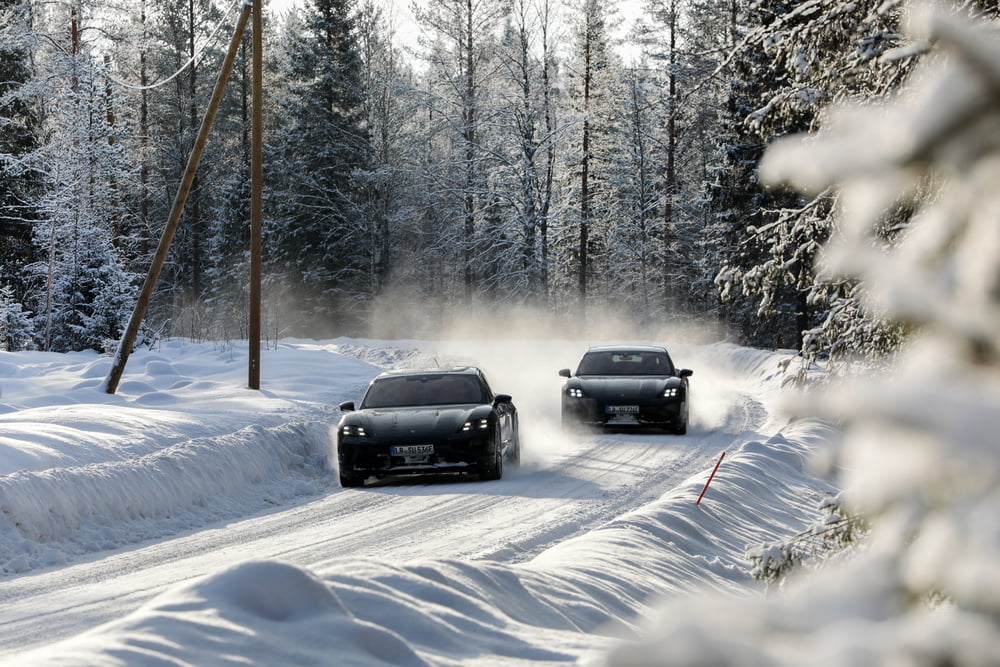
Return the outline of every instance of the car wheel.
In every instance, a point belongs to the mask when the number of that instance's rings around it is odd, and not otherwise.
[[[515,416],[512,426],[512,439],[507,454],[507,462],[514,466],[518,466],[520,462],[520,443],[518,422]]]
[[[684,400],[681,410],[676,422],[672,426],[672,432],[677,435],[684,435],[687,433],[688,419],[688,407],[687,400]]]
[[[494,436],[494,441],[491,455],[486,458],[482,464],[482,469],[480,475],[481,480],[489,481],[501,479],[503,472],[503,456],[500,438],[499,429],[497,429]]]
[[[350,472],[340,471],[340,483],[343,488],[354,488],[363,486],[366,478]]]

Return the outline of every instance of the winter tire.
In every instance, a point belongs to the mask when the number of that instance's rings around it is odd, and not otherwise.
[[[484,462],[482,471],[480,475],[481,479],[487,481],[498,480],[502,478],[503,470],[503,461],[502,448],[500,442],[499,430],[494,434],[493,452]]]
[[[363,487],[365,480],[365,478],[355,474],[340,472],[340,483],[343,488],[352,488]]]
[[[672,426],[672,433],[679,435],[684,435],[687,433],[688,421],[688,404],[686,398],[682,405],[677,421]]]
[[[513,423],[513,433],[511,443],[508,449],[507,456],[507,463],[513,466],[518,466],[520,463],[520,444],[519,429],[516,416],[515,415]]]

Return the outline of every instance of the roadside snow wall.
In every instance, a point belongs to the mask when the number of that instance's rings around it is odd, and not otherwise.
[[[115,547],[206,523],[214,517],[229,516],[299,495],[319,492],[329,481],[330,423],[312,422],[269,428],[251,426],[227,435],[193,439],[136,459],[73,467],[20,472],[0,477],[0,573],[21,572],[36,566],[62,563],[68,555]]]
[[[756,595],[761,586],[751,578],[745,556],[747,546],[798,534],[819,517],[818,502],[830,489],[808,472],[804,462],[815,444],[832,436],[830,428],[815,422],[796,422],[765,442],[747,442],[726,458],[701,505],[694,504],[710,472],[699,473],[653,503],[622,516],[603,527],[562,543],[519,566],[487,561],[424,560],[400,565],[372,560],[343,560],[318,573],[271,561],[245,562],[166,592],[124,618],[65,641],[14,657],[13,664],[106,664],[167,662],[179,665],[210,665],[245,661],[260,664],[329,664],[332,656],[337,664],[465,665],[565,663],[596,659],[623,638],[634,637],[645,616],[665,599],[691,595],[709,588],[736,596]]]

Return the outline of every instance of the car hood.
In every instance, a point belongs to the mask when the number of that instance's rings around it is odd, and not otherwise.
[[[653,399],[661,395],[667,386],[680,386],[680,379],[673,377],[640,377],[632,376],[628,377],[616,376],[579,376],[572,379],[570,385],[581,388],[587,396],[602,402],[620,402],[630,400],[644,400]]]
[[[403,408],[368,409],[348,414],[341,423],[362,425],[371,435],[381,440],[389,438],[396,442],[423,442],[459,433],[464,423],[472,419],[487,418],[491,411],[489,405],[456,405]]]

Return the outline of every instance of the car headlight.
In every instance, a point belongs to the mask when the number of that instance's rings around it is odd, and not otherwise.
[[[487,429],[489,425],[489,421],[486,417],[482,419],[470,420],[465,422],[462,427],[462,432],[467,432],[478,429],[479,430],[483,430]]]
[[[669,387],[665,389],[662,395],[665,398],[674,398],[678,396],[679,390],[677,387]]]
[[[343,436],[368,437],[368,433],[363,426],[348,424],[341,427],[340,434]]]
[[[579,388],[568,388],[566,394],[572,398],[582,398],[585,396],[583,390]]]

